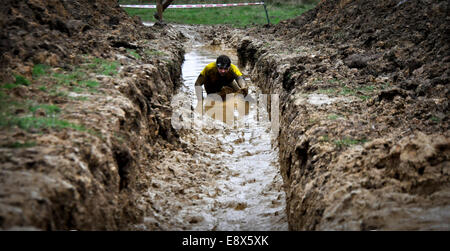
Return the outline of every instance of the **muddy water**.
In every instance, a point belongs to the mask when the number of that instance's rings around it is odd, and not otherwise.
[[[234,97],[225,103],[216,102],[217,106],[207,100],[202,105],[197,103],[194,84],[199,74],[208,63],[215,61],[218,55],[223,54],[229,55],[233,63],[237,65],[237,57],[234,51],[218,46],[205,46],[202,41],[195,40],[192,29],[180,27],[182,31],[190,40],[182,69],[183,84],[172,101],[173,116],[171,121],[175,128],[179,128],[181,139],[186,145],[184,151],[173,151],[165,154],[165,158],[159,160],[153,178],[153,189],[149,190],[147,197],[155,211],[148,214],[143,224],[137,227],[141,229],[149,229],[156,224],[161,230],[288,230],[283,184],[278,165],[278,149],[273,147],[277,145],[271,138],[271,122],[262,102],[253,102],[263,100],[257,95],[258,89],[246,78],[250,95],[254,98],[245,106],[245,99]],[[210,107],[225,108],[227,121],[210,110]],[[173,175],[167,174],[167,168]]]
[[[232,116],[228,113],[223,117],[217,116],[209,116],[206,101],[203,108],[207,113],[201,116],[201,111],[197,109],[194,115],[194,126],[190,132],[202,139],[211,140],[210,144],[220,144],[225,151],[216,153],[215,157],[219,157],[222,163],[226,168],[228,174],[216,180],[214,190],[220,191],[219,195],[211,200],[214,206],[210,219],[205,221],[206,225],[204,229],[222,230],[288,230],[285,214],[285,196],[282,186],[282,181],[278,166],[278,151],[272,147],[270,128],[270,122],[266,110],[259,107],[256,102],[247,102],[247,109],[238,109],[245,107],[245,100],[239,99],[228,99],[224,106],[217,106],[227,111],[231,110]],[[192,107],[199,107],[195,97],[194,83],[204,66],[216,59],[219,54],[226,54],[230,56],[233,62],[237,62],[237,58],[233,51],[217,48],[207,47],[197,43],[185,56],[185,62],[182,69],[184,84],[180,94],[185,96],[187,100],[192,100]],[[247,83],[250,84],[250,95],[256,98],[257,89],[246,79]],[[206,133],[214,137],[205,137],[198,135]],[[205,130],[205,128],[213,128],[217,130]],[[197,229],[203,229],[202,225]]]

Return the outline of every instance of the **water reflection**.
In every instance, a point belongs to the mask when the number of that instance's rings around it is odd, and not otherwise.
[[[251,101],[253,104],[253,100],[248,95],[245,99],[242,94],[228,94],[223,98],[216,94],[209,94],[203,101],[203,103],[198,103],[195,111],[199,114],[208,116],[212,118],[220,121],[230,126],[234,125],[245,116],[249,115],[250,103]]]

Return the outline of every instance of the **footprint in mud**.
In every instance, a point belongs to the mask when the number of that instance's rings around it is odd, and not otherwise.
[[[204,217],[200,216],[193,216],[189,218],[188,222],[191,224],[196,224],[202,222],[204,219]]]
[[[245,142],[245,139],[243,138],[239,138],[235,140],[232,142],[235,144],[240,144]]]
[[[222,208],[230,208],[239,211],[245,210],[248,206],[249,205],[245,202],[242,202],[230,201],[222,204]]]
[[[233,208],[236,210],[245,210],[243,209],[247,208],[247,203],[237,203],[237,205]]]
[[[243,155],[241,156],[252,156],[253,154],[248,151],[245,151]]]

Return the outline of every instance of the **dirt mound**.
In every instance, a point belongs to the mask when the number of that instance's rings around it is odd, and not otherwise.
[[[145,38],[150,39],[154,38],[153,34],[147,30],[143,31],[141,22],[138,18],[130,19],[124,11],[120,8],[116,0],[98,1],[81,0],[77,1],[44,1],[40,0],[22,1],[7,0],[2,2],[2,7],[0,11],[0,65],[1,71],[0,80],[8,81],[12,79],[11,72],[31,77],[33,64],[46,64],[54,66],[61,66],[72,63],[80,62],[80,55],[87,54],[92,54],[98,57],[107,57],[112,49],[122,47],[136,50],[137,45],[132,43],[137,40]]]
[[[104,1],[3,1],[0,18],[1,81],[0,94],[0,229],[89,230],[106,230],[129,229],[134,224],[143,221],[143,211],[138,202],[139,194],[147,190],[151,179],[151,174],[146,167],[163,152],[178,148],[180,143],[176,131],[171,127],[169,101],[180,82],[182,55],[182,34],[168,26],[144,27],[138,19],[130,19],[114,0]]]
[[[347,58],[346,65],[357,68],[366,68],[364,72],[375,76],[388,73],[399,73],[395,76],[403,80],[423,75],[431,81],[431,85],[445,84],[449,82],[450,50],[450,37],[448,33],[450,22],[448,15],[449,3],[445,1],[407,1],[390,0],[386,1],[324,1],[313,11],[306,15],[282,24],[277,28],[288,27],[300,27],[299,32],[292,33],[287,37],[302,36],[310,38],[316,41],[321,40],[331,43],[342,44],[351,43],[366,51],[362,54],[350,47],[341,47],[343,57]],[[365,61],[362,65],[354,62],[359,60]],[[408,88],[414,88],[413,84],[409,84]]]
[[[280,157],[282,173],[287,187],[288,215],[291,229],[449,229],[448,208],[450,204],[448,181],[449,97],[449,23],[447,1],[383,1],[321,1],[317,7],[300,17],[283,22],[273,27],[252,29],[237,33],[230,39],[226,33],[219,36],[236,45],[241,63],[251,68],[253,82],[257,83],[266,93],[277,93],[280,97]]]

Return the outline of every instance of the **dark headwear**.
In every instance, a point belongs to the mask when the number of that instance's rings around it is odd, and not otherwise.
[[[230,67],[231,63],[231,61],[229,57],[225,55],[221,55],[217,58],[216,63],[217,67],[222,69],[226,69]]]

